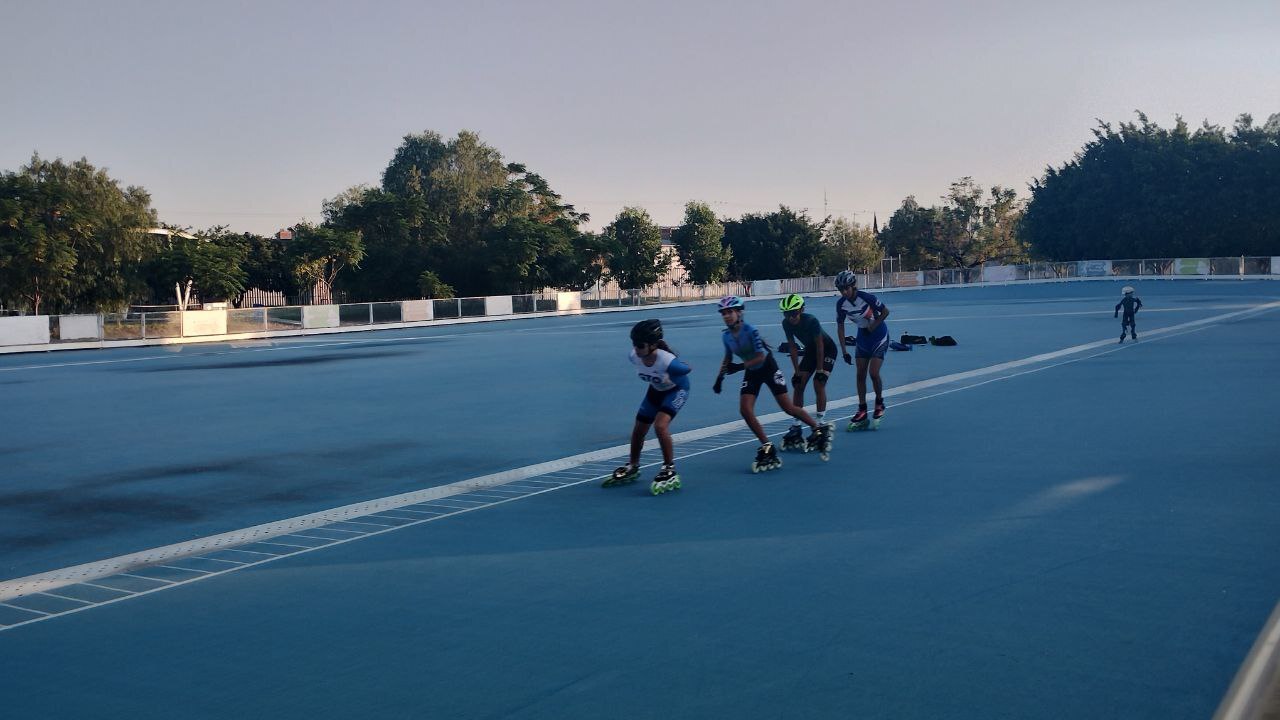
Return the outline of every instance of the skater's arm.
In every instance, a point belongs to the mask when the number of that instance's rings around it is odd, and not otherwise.
[[[1140,299],[1135,297],[1135,305],[1134,312],[1142,308],[1142,302]]]
[[[874,316],[867,328],[867,332],[874,332],[884,321],[890,315],[888,307],[880,303],[876,308]]]
[[[682,360],[677,358],[668,363],[667,374],[673,377],[686,375],[690,373],[692,368]]]
[[[841,351],[843,359],[847,364],[852,364],[852,357],[844,344],[845,340],[845,333],[843,315],[837,322],[837,344]]]
[[[1115,311],[1113,314],[1113,318],[1118,317],[1119,313],[1120,310],[1123,304],[1123,302],[1119,303],[1115,306]]]

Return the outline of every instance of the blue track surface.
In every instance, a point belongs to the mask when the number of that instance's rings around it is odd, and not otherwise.
[[[832,462],[791,454],[778,472],[751,475],[752,442],[681,459],[684,490],[653,499],[645,482],[608,491],[584,482],[0,632],[0,690],[7,717],[582,717],[1201,718],[1210,716],[1280,593],[1280,484],[1276,483],[1275,425],[1280,418],[1280,308],[1148,338],[1148,333],[1280,300],[1280,284],[1260,282],[1140,282],[1139,345],[1111,345],[893,397],[880,432],[837,435]],[[9,579],[623,444],[643,389],[626,362],[628,326],[641,317],[662,317],[670,343],[694,366],[694,395],[672,430],[696,429],[736,419],[736,393],[711,394],[722,325],[711,305],[263,342],[1,357],[0,579]],[[891,334],[954,335],[961,345],[890,354],[884,369],[888,388],[1118,337],[1118,282],[886,293]],[[783,338],[773,300],[748,305],[748,317],[775,343]],[[851,394],[854,374],[841,362],[832,378],[833,399]],[[830,325],[834,300],[814,298],[809,309]],[[0,606],[0,624],[30,619]]]

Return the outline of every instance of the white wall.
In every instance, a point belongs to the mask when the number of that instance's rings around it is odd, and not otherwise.
[[[485,298],[485,316],[508,315],[513,314],[513,304],[511,296],[491,296]]]
[[[582,310],[581,301],[582,292],[559,292],[557,295],[557,309],[562,311],[567,310]]]
[[[433,319],[433,309],[434,305],[431,300],[411,300],[411,301],[401,301],[402,322],[407,322],[428,321]]]
[[[337,305],[314,305],[310,306],[303,306],[302,311],[303,329],[338,327],[340,323],[339,318],[339,309]]]
[[[225,310],[200,310],[182,312],[182,327],[184,336],[222,335],[227,333],[227,315]]]
[[[780,279],[774,279],[772,280],[757,280],[752,283],[752,296],[758,297],[759,296],[777,295],[782,293],[781,286],[782,284]]]
[[[96,340],[101,339],[100,326],[100,315],[61,315],[59,319],[59,336],[62,341],[73,340]]]
[[[23,345],[46,344],[50,343],[49,316],[44,315],[30,316],[0,317],[0,345]]]

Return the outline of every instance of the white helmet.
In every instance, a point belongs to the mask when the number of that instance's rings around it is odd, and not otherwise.
[[[1122,288],[1122,292],[1125,296],[1131,294],[1135,292],[1134,288],[1131,286],[1125,286]]]

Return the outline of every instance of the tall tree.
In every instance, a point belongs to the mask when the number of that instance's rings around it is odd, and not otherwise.
[[[821,273],[825,275],[833,275],[844,269],[852,269],[864,272],[879,266],[883,251],[872,229],[843,218],[837,218],[828,225],[824,237],[824,250],[822,258]]]
[[[244,268],[249,252],[249,243],[242,235],[231,232],[226,226],[217,226],[207,230],[193,233],[181,228],[169,228],[148,270],[148,277],[155,291],[173,290],[179,309],[186,310],[194,293],[204,302],[233,300],[245,291],[248,275]]]
[[[698,284],[715,283],[724,280],[732,252],[723,243],[725,231],[723,223],[719,221],[706,203],[690,202],[686,204],[683,222],[672,234],[672,241],[691,282]]]
[[[1113,124],[1100,122],[1089,142],[1061,167],[1050,167],[1031,186],[1032,194],[1020,230],[1038,256],[1059,260],[1266,255],[1280,254],[1280,126],[1274,131],[1255,126],[1250,115],[1240,115],[1230,132],[1207,122],[1193,132],[1180,117],[1171,129],[1162,128],[1139,111],[1136,122]]]
[[[324,295],[331,297],[333,285],[339,273],[346,267],[358,267],[364,255],[364,249],[359,232],[303,223],[293,227],[294,236],[288,247],[295,274],[308,287],[319,287]]]
[[[57,310],[105,311],[118,309],[146,289],[141,266],[156,248],[146,231],[157,223],[147,192],[138,187],[121,188],[118,182],[83,158],[75,162],[47,161],[34,154],[29,164],[4,176],[3,244],[0,271],[9,276],[3,286],[17,288],[12,293],[27,298],[25,302]]]
[[[780,206],[779,210],[766,214],[747,214],[738,219],[725,222],[725,243],[732,251],[728,272],[730,276],[742,280],[766,279],[814,275],[820,271],[824,249],[823,236],[827,222],[814,223],[805,212],[798,213],[785,206]]]
[[[953,183],[942,205],[924,208],[912,197],[906,198],[880,235],[886,254],[901,255],[905,266],[920,268],[959,268],[976,266],[991,261],[1007,263],[1025,261],[1028,252],[1017,234],[1023,206],[1014,191],[998,186],[985,190],[968,176]]]
[[[614,221],[603,230],[602,237],[609,276],[625,289],[642,288],[656,283],[669,268],[669,258],[663,254],[661,233],[646,211],[637,207],[627,207],[622,209]]]

